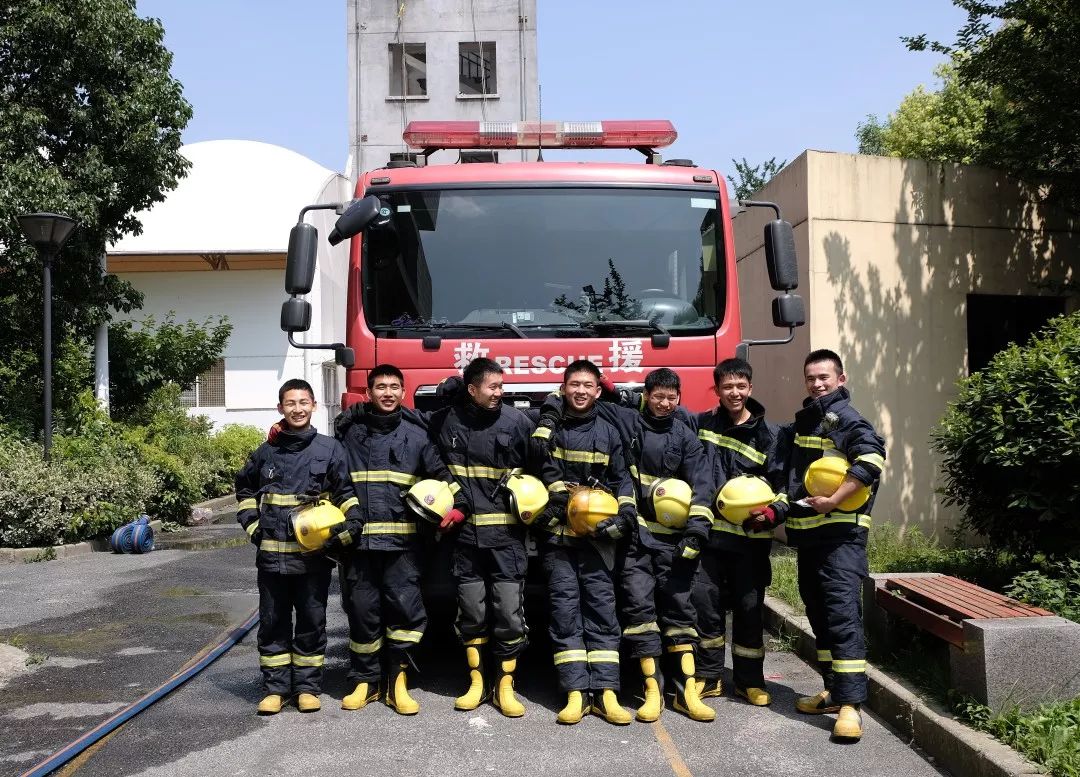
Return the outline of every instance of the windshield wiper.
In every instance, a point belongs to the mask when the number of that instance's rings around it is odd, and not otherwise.
[[[527,335],[518,327],[510,322],[490,323],[471,323],[467,322],[451,323],[431,323],[418,322],[412,323],[375,325],[372,328],[378,331],[403,330],[430,331],[454,330],[463,329],[467,330],[472,329],[491,331],[509,331],[522,339],[527,339]]]
[[[657,321],[653,320],[642,319],[640,320],[614,320],[592,321],[581,322],[580,326],[593,329],[600,330],[639,329],[648,329],[670,337],[670,331]]]

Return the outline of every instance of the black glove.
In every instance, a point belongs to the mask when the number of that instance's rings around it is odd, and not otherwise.
[[[594,529],[594,535],[598,538],[605,539],[618,540],[624,536],[623,523],[618,516],[606,519],[598,524]]]
[[[686,561],[695,561],[699,558],[701,541],[697,535],[684,535],[676,547],[676,558]]]
[[[461,392],[466,389],[464,382],[460,376],[455,375],[447,378],[438,384],[435,391],[435,396],[440,400],[443,405],[448,405],[453,403]]]
[[[334,421],[335,435],[339,440],[344,438],[345,434],[352,425],[361,422],[366,412],[364,403],[360,402],[356,402],[350,406],[336,417]]]
[[[260,545],[263,537],[263,532],[261,528],[255,528],[251,533],[249,537],[251,543],[257,547]]]
[[[546,527],[550,530],[554,530],[566,517],[567,506],[569,501],[569,493],[564,491],[552,493],[543,514],[535,523],[542,527]]]

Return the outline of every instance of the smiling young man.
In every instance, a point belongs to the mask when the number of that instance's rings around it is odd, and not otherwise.
[[[402,411],[404,376],[396,366],[385,364],[374,367],[367,377],[369,402],[354,404],[336,419],[336,434],[348,454],[350,472],[362,514],[362,529],[352,552],[343,557],[340,572],[342,602],[350,624],[350,687],[354,688],[342,701],[342,709],[358,710],[385,693],[385,703],[403,716],[418,713],[419,705],[408,693],[406,675],[411,653],[422,638],[427,620],[420,585],[420,540],[417,515],[404,503],[407,490],[419,481],[429,479],[453,483],[453,479],[423,425],[415,422],[416,416]],[[385,685],[380,689],[385,666]],[[451,523],[454,515],[442,516]]]
[[[260,599],[260,622],[257,637],[265,694],[258,708],[259,714],[276,714],[295,691],[300,712],[312,712],[320,709],[321,680],[326,648],[325,615],[332,565],[323,552],[302,554],[290,521],[296,508],[325,493],[344,514],[345,524],[333,527],[324,551],[349,546],[358,534],[361,518],[343,447],[332,438],[316,433],[310,422],[317,407],[311,386],[304,380],[292,379],[280,386],[277,410],[284,417],[273,441],[258,446],[236,478],[237,519],[258,549],[256,558]]]
[[[765,420],[765,408],[752,397],[752,366],[743,359],[734,358],[721,361],[714,369],[714,387],[719,399],[718,407],[697,416],[698,436],[709,451],[714,487],[716,492],[730,479],[744,474],[765,478],[777,494],[777,503],[738,526],[717,515],[713,521],[709,542],[701,562],[693,593],[700,635],[698,675],[703,697],[721,696],[726,639],[726,609],[733,609],[732,659],[735,694],[755,706],[765,706],[772,702],[764,680],[763,610],[765,591],[771,581],[770,551],[774,526],[782,516],[786,487],[787,439],[791,436]]]
[[[523,605],[527,561],[523,524],[513,515],[507,490],[497,487],[505,474],[525,467],[533,424],[521,410],[502,405],[503,369],[493,360],[479,357],[468,364],[461,375],[466,391],[459,392],[453,405],[430,416],[429,431],[460,490],[456,496],[460,508],[443,520],[442,529],[458,526],[452,561],[458,596],[457,633],[464,644],[470,684],[466,692],[455,700],[457,710],[474,710],[493,693],[484,666],[486,652],[498,665],[493,703],[506,717],[521,717],[526,710],[513,693],[518,656],[528,642]]]
[[[806,714],[839,713],[832,733],[836,740],[858,740],[862,733],[859,706],[866,699],[865,644],[860,604],[862,583],[868,572],[866,545],[874,494],[885,462],[884,442],[872,426],[851,404],[842,362],[837,354],[826,349],[811,352],[804,361],[804,379],[808,397],[795,417],[794,440],[786,490],[792,500],[785,523],[789,544],[797,548],[799,589],[817,644],[817,654],[826,689],[815,696],[798,698],[796,709]],[[844,480],[831,496],[809,496],[802,480],[812,462],[826,456],[844,456],[849,465]],[[842,510],[841,503],[869,486],[869,498],[861,506]]]
[[[545,514],[537,519],[550,602],[550,633],[560,688],[567,694],[567,703],[557,716],[558,723],[576,724],[589,709],[588,694],[592,693],[591,711],[618,725],[629,724],[633,717],[618,703],[620,630],[616,612],[614,564],[615,542],[635,530],[636,506],[619,432],[597,414],[596,402],[600,394],[601,371],[591,362],[579,359],[568,366],[563,377],[561,420],[556,426],[539,426],[533,436],[543,443],[534,447],[540,460],[534,463],[535,471],[551,495]],[[591,535],[580,535],[568,527],[568,506],[571,499],[584,498],[585,510],[591,511],[590,487],[607,490],[614,512],[594,526]],[[581,492],[570,493],[577,486],[585,487]]]

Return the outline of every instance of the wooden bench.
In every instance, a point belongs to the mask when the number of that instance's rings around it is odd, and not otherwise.
[[[942,574],[914,577],[876,577],[875,601],[885,611],[903,618],[918,627],[962,649],[964,645],[963,621],[968,619],[1017,618],[1053,616],[1051,612],[1015,600],[960,579]]]

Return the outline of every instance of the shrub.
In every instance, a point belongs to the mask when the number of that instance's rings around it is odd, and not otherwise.
[[[1080,312],[1054,319],[1026,348],[1013,345],[996,355],[989,366],[959,383],[959,398],[951,404],[940,425],[932,433],[932,446],[942,454],[945,503],[960,505],[964,511],[963,525],[986,537],[995,546],[1023,554],[1038,551],[1066,556],[1080,555]]]
[[[246,462],[251,453],[265,440],[265,431],[250,425],[228,424],[210,438],[212,446],[222,461],[221,467],[210,489],[209,496],[218,496],[230,493],[233,489],[236,475]]]
[[[975,728],[985,731],[1047,769],[1050,774],[1066,777],[1080,777],[1080,698],[1070,701],[1044,705],[1027,714],[1015,709],[996,715],[986,706],[970,701],[957,704],[957,713]]]
[[[1018,575],[1006,589],[1005,594],[1035,606],[1041,607],[1076,622],[1080,622],[1080,560],[1072,559],[1067,561],[1048,564],[1045,570],[1031,570]]]

